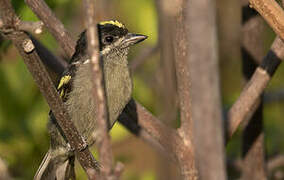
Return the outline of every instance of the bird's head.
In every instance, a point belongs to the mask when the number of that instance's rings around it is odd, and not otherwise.
[[[130,33],[123,23],[119,23],[121,22],[114,20],[110,20],[112,21],[104,21],[99,23],[98,26],[99,41],[100,47],[100,55],[104,57],[126,55],[130,46],[138,43],[146,39],[148,37],[147,36],[139,34]],[[79,40],[77,42],[76,47],[76,51],[72,58],[71,62],[81,61],[81,60],[85,61],[80,57],[84,57],[87,53],[87,42],[86,31],[84,31],[80,36]]]
[[[107,54],[115,50],[121,51],[122,50],[140,42],[146,39],[148,37],[147,36],[139,34],[130,33],[126,27],[121,23],[117,21],[104,21],[99,23],[98,27],[99,31],[100,46],[101,54],[103,55]]]

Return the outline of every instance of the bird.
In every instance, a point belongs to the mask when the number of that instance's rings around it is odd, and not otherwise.
[[[130,33],[123,23],[116,20],[101,21],[97,24],[100,53],[100,61],[101,62],[105,85],[106,99],[109,120],[108,125],[110,129],[131,98],[132,90],[132,84],[131,75],[128,63],[128,55],[130,47],[146,39],[146,35]],[[57,90],[65,105],[68,113],[72,121],[79,132],[83,137],[89,146],[93,145],[98,136],[97,129],[97,118],[92,115],[97,114],[97,108],[92,95],[92,71],[89,64],[90,60],[88,54],[86,29],[80,35],[75,47],[75,51],[66,70],[62,74],[59,79],[57,85]],[[34,177],[34,180],[54,180],[75,179],[74,164],[75,156],[59,126],[53,113],[50,110],[47,128],[50,135],[50,146],[48,151],[42,161]]]

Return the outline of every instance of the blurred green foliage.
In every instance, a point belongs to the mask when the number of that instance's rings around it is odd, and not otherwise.
[[[0,41],[0,154],[0,158],[6,161],[10,172],[15,179],[24,180],[32,179],[33,176],[49,146],[48,135],[46,129],[49,108],[39,91],[16,50],[8,41]],[[118,19],[125,23],[131,31],[143,33],[149,36],[148,40],[134,48],[130,55],[130,60],[134,57],[142,46],[154,46],[158,39],[157,16],[153,0],[109,0],[113,5]],[[284,137],[283,102],[269,104],[265,106],[264,113],[266,140],[266,144],[268,155],[284,152],[284,144],[281,137]],[[133,97],[144,105],[152,112],[156,115],[157,97],[149,82],[153,80],[154,75],[157,68],[159,55],[156,55],[151,58],[135,73],[133,78],[134,84],[134,90]],[[83,28],[82,22],[83,14],[80,0],[47,0],[48,4],[63,22],[76,40],[76,37]],[[240,60],[232,57],[223,65],[221,65],[222,77],[222,81],[223,103],[225,108],[230,107],[239,95],[241,88],[241,79]],[[123,179],[132,180],[152,180],[157,179],[157,171],[148,167],[154,167],[147,163],[147,154],[143,154],[145,161],[143,172],[138,168],[125,169]],[[14,6],[18,15],[24,20],[34,21],[38,19],[25,4],[24,1],[12,0]],[[51,51],[60,56],[63,55],[58,45],[52,36],[46,31],[38,37]],[[232,142],[227,147],[228,158],[232,159],[240,156],[241,143],[240,138],[240,133],[236,133]],[[113,143],[118,144],[131,135],[125,128],[118,124],[116,124],[111,132]],[[284,88],[283,84],[284,68],[280,66],[269,86],[268,90],[279,90]],[[267,30],[266,37],[265,47],[269,47],[274,36],[272,30]],[[121,155],[117,155],[116,159],[126,164],[133,162],[132,157]],[[78,174],[78,179],[86,179],[86,176],[80,166],[77,166]]]

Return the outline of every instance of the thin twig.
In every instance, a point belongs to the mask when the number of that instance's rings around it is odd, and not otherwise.
[[[17,31],[15,27],[15,19],[19,20],[16,15],[9,0],[0,1],[0,10],[1,16],[0,16],[4,23],[4,27],[9,28],[9,31],[4,31],[6,37],[11,40],[18,50],[33,77],[39,88],[53,112],[61,129],[63,130],[64,134],[68,141],[68,142],[75,151],[76,156],[84,169],[87,173],[90,178],[91,178],[97,167],[97,164],[94,158],[91,154],[87,146],[82,137],[77,130],[71,121],[63,103],[56,90],[46,70],[43,65],[31,39],[30,39],[28,35],[21,31]]]
[[[101,179],[107,179],[112,176],[113,168],[113,159],[111,146],[110,137],[108,133],[108,115],[105,88],[105,83],[103,75],[102,65],[99,60],[99,49],[98,32],[96,19],[95,14],[95,8],[94,1],[88,0],[84,0],[84,6],[86,10],[85,19],[87,29],[88,45],[88,51],[91,59],[90,68],[92,69],[93,85],[93,95],[97,110],[96,113],[96,117],[98,126],[97,130],[99,135],[97,141],[100,158],[100,161],[102,165],[101,174]]]
[[[47,5],[44,0],[25,0],[26,3],[38,17],[44,24],[48,30],[52,34],[63,49],[69,59],[73,55],[75,48],[75,43],[72,39],[69,33],[65,29],[63,24],[59,21],[51,10]]]

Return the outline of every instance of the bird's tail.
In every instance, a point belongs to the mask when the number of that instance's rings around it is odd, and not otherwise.
[[[34,177],[34,180],[75,180],[74,164],[75,156],[57,155],[51,149],[49,149],[36,173]]]

